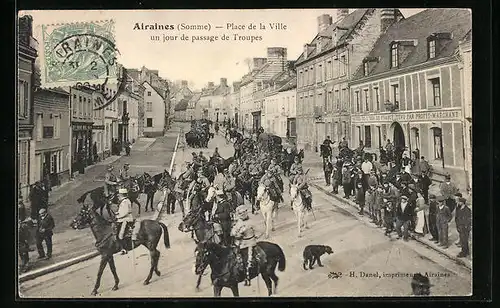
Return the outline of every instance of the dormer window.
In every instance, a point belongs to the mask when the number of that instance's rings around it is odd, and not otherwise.
[[[369,72],[369,62],[364,62],[363,66],[364,76],[368,76]]]
[[[397,68],[399,65],[399,56],[398,43],[392,43],[391,48],[391,68]]]
[[[436,56],[436,40],[434,39],[432,39],[428,41],[428,58],[431,59],[435,58]]]

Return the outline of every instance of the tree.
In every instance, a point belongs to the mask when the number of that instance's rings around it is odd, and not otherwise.
[[[247,66],[250,73],[251,70],[251,66],[252,60],[249,58],[245,58],[244,62]]]

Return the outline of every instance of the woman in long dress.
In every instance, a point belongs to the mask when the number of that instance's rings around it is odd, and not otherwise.
[[[415,233],[422,236],[425,234],[426,228],[426,218],[425,211],[428,210],[428,206],[425,202],[425,200],[421,192],[417,192],[416,206],[415,208],[416,216],[416,220]]]

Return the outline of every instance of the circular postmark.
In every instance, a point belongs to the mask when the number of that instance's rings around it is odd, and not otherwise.
[[[103,21],[101,22],[91,22],[71,24],[56,25],[52,27],[45,27],[43,33],[45,70],[44,75],[46,82],[51,83],[63,82],[69,84],[80,82],[85,82],[103,84],[109,79],[116,79],[118,70],[116,61],[119,52],[115,45],[113,33],[114,21]]]

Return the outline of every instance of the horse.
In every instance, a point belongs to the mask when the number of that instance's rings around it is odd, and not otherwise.
[[[269,193],[269,191],[267,187],[262,184],[258,186],[256,199],[260,201],[260,209],[263,216],[266,228],[265,237],[267,240],[269,237],[269,229],[271,226],[271,231],[275,231],[274,224],[274,219],[276,218],[278,209],[277,202],[271,200]]]
[[[153,212],[153,204],[154,196],[159,189],[160,180],[162,179],[163,173],[160,173],[153,176],[146,172],[144,172],[144,174],[140,176],[137,180],[142,192],[142,193],[146,194],[147,198],[145,208],[146,213],[148,210],[148,206],[149,204],[151,209]]]
[[[295,184],[291,184],[290,189],[290,197],[292,201],[292,208],[295,214],[297,220],[298,232],[298,238],[302,237],[302,229],[303,225],[307,230],[309,228],[307,224],[306,215],[307,217],[307,212],[305,207],[305,203],[303,202],[302,197],[298,191],[298,186]]]
[[[83,204],[89,194],[93,204],[93,208],[100,210],[100,215],[102,216],[104,207],[107,211],[107,212],[110,217],[114,216],[107,201],[107,199],[104,194],[104,188],[105,187],[101,186],[94,189],[88,191],[81,195],[77,200],[78,203],[83,205]],[[141,210],[141,205],[138,199],[140,195],[141,191],[133,191],[129,189],[128,192],[128,197],[132,204],[137,204],[138,208],[138,213],[140,216]],[[116,195],[112,201],[116,203]],[[137,180],[133,178],[130,180],[137,182]]]
[[[192,237],[196,244],[200,242],[208,242],[221,243],[221,239],[218,234],[216,234],[214,223],[206,221],[205,216],[205,211],[201,207],[196,210],[190,212],[186,215],[178,226],[178,230],[182,232],[192,232]],[[195,290],[198,292],[200,290],[199,288],[203,274],[203,271],[198,277]],[[196,237],[194,239],[193,232]]]
[[[211,278],[215,297],[220,297],[223,288],[226,287],[232,290],[233,296],[238,297],[239,293],[238,284],[246,279],[246,265],[244,269],[238,268],[237,255],[234,247],[227,247],[211,242],[199,242],[195,251],[196,258],[195,265],[195,274],[200,275],[209,265],[211,269]],[[261,250],[265,253],[265,258],[260,258],[255,254],[254,264],[249,268],[250,279],[256,278],[260,274],[265,282],[270,297],[273,293],[272,282],[274,282],[274,293],[277,293],[278,279],[275,273],[277,265],[279,271],[284,271],[286,267],[286,259],[282,249],[279,245],[269,242],[262,241],[256,243],[256,248]],[[240,251],[245,264],[247,257],[246,248]]]
[[[113,255],[120,251],[120,245],[118,245],[116,233],[111,223],[98,214],[95,208],[90,208],[84,205],[76,217],[70,225],[73,229],[80,230],[89,226],[93,232],[96,243],[95,245],[101,256],[101,259],[97,275],[97,279],[91,295],[97,295],[102,275],[105,267],[109,264],[115,283],[112,289],[113,291],[118,290],[119,278],[117,274]],[[153,272],[160,277],[160,272],[158,269],[158,264],[160,253],[157,248],[163,230],[164,244],[166,249],[170,248],[170,242],[168,230],[166,225],[160,222],[153,220],[146,219],[139,222],[141,223],[137,234],[136,239],[127,240],[124,248],[129,251],[139,246],[143,245],[150,251],[151,261],[151,265],[149,273],[143,284],[145,285],[149,284],[152,277]]]

